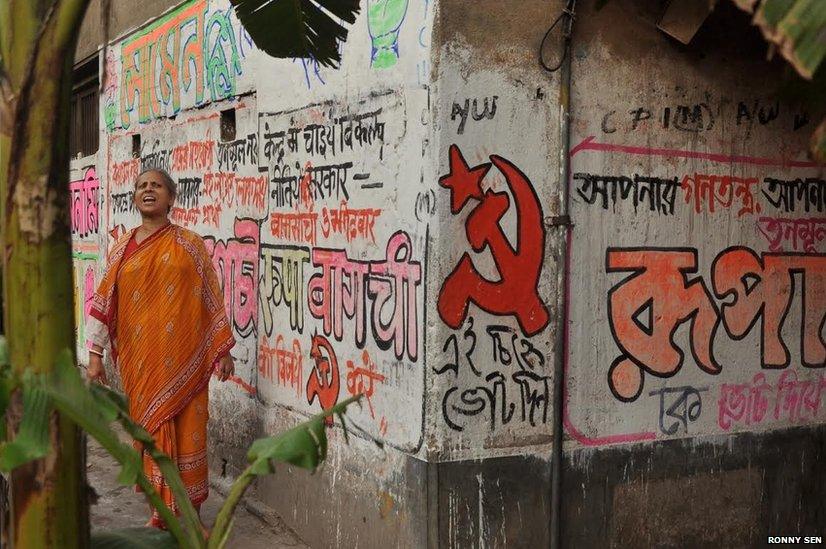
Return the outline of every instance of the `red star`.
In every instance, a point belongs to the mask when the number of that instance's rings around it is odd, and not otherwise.
[[[480,184],[485,175],[491,167],[490,163],[481,164],[470,169],[456,144],[450,146],[449,155],[450,173],[439,178],[439,185],[451,190],[451,212],[455,214],[459,213],[469,198],[482,199],[483,195]]]

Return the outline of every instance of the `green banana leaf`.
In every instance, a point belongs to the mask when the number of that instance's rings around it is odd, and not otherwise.
[[[0,334],[0,368],[10,366],[9,354],[8,345],[7,341],[4,335]]]
[[[338,45],[347,39],[347,31],[340,21],[353,24],[359,9],[359,0],[230,0],[240,21],[258,48],[275,58],[311,57],[324,66],[337,67],[341,60]]]
[[[347,428],[344,417],[347,406],[360,399],[361,395],[350,398],[280,435],[255,440],[248,453],[249,466],[233,484],[207,541],[203,538],[197,513],[188,498],[177,468],[170,458],[156,449],[151,435],[129,417],[127,403],[123,395],[98,384],[87,385],[72,362],[72,353],[67,348],[60,356],[49,377],[27,374],[20,383],[23,393],[23,417],[15,440],[0,446],[0,467],[9,470],[46,454],[49,448],[48,427],[51,405],[89,433],[122,466],[117,480],[126,486],[138,483],[169,528],[168,532],[150,528],[136,528],[92,534],[92,548],[136,548],[153,547],[220,548],[225,546],[232,528],[234,511],[248,486],[255,477],[273,472],[275,461],[291,464],[314,471],[327,456],[327,442],[324,419],[333,415],[339,416],[346,440]],[[169,510],[143,473],[141,456],[133,447],[122,442],[110,426],[116,419],[132,438],[141,442],[156,462],[175,496],[182,513],[181,521]],[[0,396],[0,405],[8,401],[9,392],[4,392],[5,383],[13,384],[11,375],[0,367]]]
[[[217,516],[208,544],[209,549],[219,549],[224,548],[231,528],[234,511],[245,491],[254,478],[274,472],[274,461],[288,463],[312,471],[327,457],[327,440],[324,420],[333,414],[339,417],[346,440],[348,435],[344,415],[349,405],[360,400],[362,395],[358,394],[311,418],[307,421],[279,435],[258,439],[253,443],[248,452],[247,457],[250,464],[239,476],[231,487],[224,503]]]
[[[23,413],[17,433],[13,440],[0,444],[0,471],[6,472],[30,462],[44,457],[49,451],[49,398],[32,373],[27,373],[24,382],[22,391]],[[7,385],[9,377],[4,377],[0,393],[6,393],[0,397],[4,402],[3,419],[5,424],[5,414],[11,395],[11,386]]]
[[[767,39],[777,45],[779,51],[804,78],[811,79],[826,56],[826,3],[822,0],[764,0],[757,9],[754,16],[754,23],[759,26]]]
[[[6,440],[6,428],[5,413],[11,398],[11,395],[15,385],[14,381],[13,372],[10,365],[8,347],[7,341],[3,335],[0,335],[0,445]]]
[[[206,543],[200,532],[200,524],[183,487],[177,468],[173,466],[174,475],[169,472],[167,465],[172,462],[167,457],[165,463],[157,462],[175,495],[184,514],[185,531],[180,522],[166,505],[143,473],[141,455],[130,445],[124,444],[110,426],[115,419],[119,420],[130,433],[146,443],[147,449],[155,451],[152,455],[158,461],[151,436],[129,419],[125,399],[107,388],[94,384],[87,386],[73,362],[71,352],[65,349],[58,359],[49,382],[44,385],[55,407],[95,438],[122,466],[117,480],[124,485],[138,484],[166,524],[171,533],[181,546],[194,548],[205,547]],[[190,514],[185,512],[187,503],[196,517],[192,522]],[[181,505],[179,490],[183,490],[184,498]]]

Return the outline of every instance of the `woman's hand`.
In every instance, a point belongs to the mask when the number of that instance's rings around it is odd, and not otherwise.
[[[90,381],[97,382],[104,384],[108,384],[104,367],[102,357],[96,354],[89,352],[89,363],[87,373],[87,377]]]
[[[225,381],[234,374],[234,366],[233,359],[229,353],[220,359],[219,364],[217,370],[218,376],[221,381]]]

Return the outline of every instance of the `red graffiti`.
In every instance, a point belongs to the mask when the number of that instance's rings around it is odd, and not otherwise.
[[[176,147],[172,150],[172,170],[176,172],[180,171],[210,169],[213,162],[215,141],[191,141],[187,143]]]
[[[371,416],[375,418],[374,409],[372,403],[372,396],[374,392],[374,382],[384,383],[385,376],[376,372],[376,365],[371,359],[366,349],[362,354],[362,366],[356,366],[352,360],[347,361],[346,366],[348,371],[347,376],[347,390],[352,395],[363,394],[367,401]]]
[[[682,179],[681,187],[685,194],[686,203],[694,202],[694,209],[696,213],[700,213],[707,209],[709,213],[715,213],[715,205],[719,205],[724,209],[729,209],[733,207],[736,198],[738,202],[737,218],[746,214],[761,213],[761,205],[755,202],[752,187],[756,187],[760,184],[757,178],[743,178],[726,175],[713,175],[696,173],[692,176],[687,175]]]
[[[265,210],[268,182],[266,176],[246,177],[237,177],[234,172],[209,172],[204,175],[203,182],[203,191],[206,196],[212,199],[216,205],[229,208],[235,205],[254,209],[259,212]]]
[[[342,234],[349,243],[361,239],[375,244],[375,236],[373,229],[376,221],[383,210],[374,208],[350,208],[346,200],[342,200],[338,209],[323,207],[320,218],[321,232],[326,239],[331,234]]]
[[[267,195],[268,179],[264,176],[256,177],[241,177],[236,179],[236,190],[239,206],[253,207],[260,211],[264,211]]]
[[[134,158],[125,161],[116,163],[112,166],[112,170],[110,178],[110,184],[113,189],[119,188],[125,186],[129,186],[134,185],[139,174],[140,167],[138,158]]]
[[[340,385],[339,371],[337,359],[334,349],[325,336],[317,334],[313,336],[310,357],[316,362],[310,373],[306,388],[308,403],[312,405],[317,396],[320,405],[323,410],[328,410],[334,406],[338,400]],[[326,425],[333,425],[333,416],[325,418]]]
[[[782,254],[764,253],[762,257],[746,247],[732,247],[720,254],[712,264],[714,294],[726,301],[721,305],[722,321],[728,335],[738,341],[747,335],[758,319],[762,318],[761,358],[762,368],[785,368],[791,364],[791,355],[782,337],[782,328],[788,316],[797,285],[793,277],[796,273],[801,276],[802,315],[800,333],[801,362],[806,367],[826,367],[826,343],[821,335],[826,321],[826,254],[807,255],[790,253]]]
[[[741,341],[761,319],[761,364],[763,368],[787,368],[791,363],[791,355],[783,339],[783,326],[788,318],[796,288],[795,275],[801,276],[802,314],[799,333],[802,365],[809,367],[826,367],[826,343],[821,335],[826,319],[826,254],[765,253],[760,255],[745,247],[731,247],[719,253],[710,267],[714,295],[721,303],[719,309],[702,277],[687,277],[697,272],[697,250],[688,248],[648,248],[608,249],[606,253],[606,272],[633,272],[608,292],[608,312],[611,332],[622,353],[613,363],[609,371],[609,386],[616,397],[624,401],[634,401],[642,391],[645,372],[661,377],[671,377],[682,367],[685,352],[673,340],[679,325],[690,322],[690,345],[694,360],[701,369],[712,374],[720,373],[722,366],[714,359],[713,346],[717,329],[721,324],[730,338]]]
[[[313,317],[323,320],[323,331],[325,335],[333,334],[336,340],[342,341],[345,318],[354,319],[355,345],[364,349],[368,320],[376,343],[384,351],[392,346],[396,357],[401,361],[406,351],[409,359],[414,362],[418,359],[418,318],[417,287],[421,284],[422,268],[420,262],[413,260],[413,248],[410,236],[400,230],[388,239],[384,259],[370,261],[349,259],[347,251],[317,247],[312,250],[312,262],[314,267],[321,267],[321,271],[312,275],[307,285],[308,308]]]
[[[130,127],[132,115],[136,110],[139,122],[145,122],[162,115],[167,106],[171,106],[174,112],[179,112],[181,104],[181,92],[194,88],[197,105],[203,102],[205,69],[210,65],[205,64],[204,54],[209,54],[205,37],[205,17],[207,10],[207,2],[199,0],[174,11],[168,16],[146,30],[123,42],[121,49],[121,72],[120,115],[122,128]]]
[[[312,191],[313,171],[311,162],[307,161],[305,165],[305,171],[299,183],[299,200],[296,206],[297,211],[302,205],[311,210],[313,209],[315,203],[314,196]]]
[[[788,369],[779,376],[774,385],[768,383],[765,372],[756,373],[751,382],[727,384],[722,384],[718,404],[718,426],[727,431],[739,424],[756,425],[772,418],[776,420],[787,419],[794,423],[815,421],[819,414],[826,389],[826,376],[821,374],[818,378],[809,380],[799,380],[797,372],[793,369]]]
[[[383,210],[374,208],[349,208],[347,203],[344,199],[338,208],[331,208],[323,207],[320,214],[312,209],[306,210],[297,207],[294,211],[280,212],[271,212],[269,217],[271,233],[275,238],[316,246],[319,231],[325,239],[337,234],[343,235],[348,243],[361,239],[375,244],[374,226]]]
[[[215,205],[204,205],[201,209],[202,217],[201,222],[205,225],[211,226],[218,229],[222,210],[221,205],[217,204]]]
[[[310,244],[315,247],[317,240],[318,213],[311,211],[301,211],[297,210],[286,212],[272,212],[270,215],[270,224],[271,234],[277,238],[290,241]]]
[[[275,381],[281,386],[294,390],[299,397],[303,388],[303,353],[298,339],[293,338],[291,348],[287,348],[284,337],[279,334],[276,339],[275,347],[270,347],[262,341],[259,346],[258,367],[260,376],[271,382]]]
[[[439,294],[437,307],[442,320],[453,329],[458,329],[465,320],[470,302],[494,315],[515,315],[523,332],[529,336],[537,333],[547,325],[549,316],[547,308],[539,296],[537,288],[542,265],[545,236],[539,200],[527,177],[506,159],[495,155],[490,156],[491,161],[505,177],[515,201],[518,231],[518,246],[514,249],[499,222],[510,206],[510,199],[507,192],[481,191],[481,182],[492,165],[488,163],[469,168],[456,144],[450,148],[450,173],[440,178],[440,185],[451,191],[451,213],[458,214],[471,197],[479,202],[466,218],[465,227],[467,237],[473,251],[481,252],[488,247],[499,273],[499,280],[493,281],[485,278],[477,271],[468,252],[464,253],[456,267],[445,280]]]
[[[609,248],[606,253],[606,272],[630,272],[634,273],[608,292],[608,312],[611,330],[615,340],[624,354],[616,359],[610,369],[611,388],[617,398],[630,401],[636,399],[642,389],[640,367],[661,378],[677,372],[682,364],[685,354],[672,340],[678,325],[691,321],[692,349],[697,364],[709,373],[719,373],[720,367],[713,357],[712,342],[719,321],[718,314],[705,283],[699,278],[689,282],[686,275],[697,271],[696,251],[682,249],[665,251],[659,250],[625,249],[618,250]]]
[[[203,190],[204,194],[212,199],[216,205],[231,207],[233,206],[234,200],[235,174],[232,172],[209,172],[204,175],[203,182]]]
[[[212,258],[213,264],[218,273],[224,295],[226,309],[230,314],[235,328],[241,336],[245,337],[256,331],[257,315],[257,303],[259,227],[258,222],[252,219],[236,219],[234,223],[234,237],[224,241],[217,240],[213,237],[205,237],[204,242]]]
[[[198,207],[183,208],[183,207],[174,206],[171,210],[170,215],[170,219],[174,222],[184,227],[194,226],[203,219],[201,209]]]

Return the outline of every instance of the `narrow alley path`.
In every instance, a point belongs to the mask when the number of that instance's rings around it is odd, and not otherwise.
[[[116,480],[119,470],[117,463],[103,449],[97,442],[89,437],[87,465],[88,481],[98,494],[97,504],[92,506],[91,513],[92,530],[113,529],[140,526],[147,521],[147,508],[144,498],[135,492],[133,487],[119,485]],[[295,534],[282,524],[271,524],[252,514],[241,505],[236,512],[235,523],[228,545],[231,548],[258,549],[306,549],[307,547]],[[211,487],[209,499],[202,506],[202,515],[207,525],[212,524],[224,500],[223,496]]]

